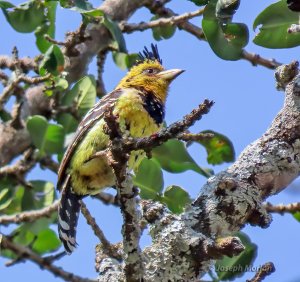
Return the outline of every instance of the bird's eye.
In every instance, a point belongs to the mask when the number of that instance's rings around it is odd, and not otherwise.
[[[144,73],[149,74],[154,74],[158,72],[158,70],[153,68],[149,68],[145,70]]]

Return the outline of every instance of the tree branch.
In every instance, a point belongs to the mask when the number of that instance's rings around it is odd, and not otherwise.
[[[271,69],[275,69],[277,67],[281,65],[282,64],[278,62],[274,59],[270,60],[264,58],[257,54],[250,53],[245,50],[243,50],[241,57],[241,58],[246,60],[248,61],[254,66],[260,65]],[[165,8],[163,3],[160,1],[155,1],[151,3],[146,5],[149,10],[154,14],[160,15],[162,17],[174,17],[179,16],[169,8]],[[200,40],[202,40],[206,41],[206,39],[202,29],[191,23],[187,21],[182,21],[184,22],[180,22],[176,23],[179,28],[184,30],[193,35]]]
[[[83,278],[72,273],[66,271],[61,268],[51,264],[47,258],[43,258],[38,255],[28,248],[21,245],[19,245],[11,241],[9,238],[2,234],[0,234],[0,242],[1,248],[10,250],[16,254],[19,257],[25,258],[37,264],[41,269],[45,269],[47,270],[56,276],[60,277],[61,278],[66,281],[79,282],[94,282],[97,280],[86,279],[88,278]]]
[[[248,146],[241,154],[235,163],[226,170],[210,178],[192,204],[180,216],[172,214],[161,204],[142,200],[143,217],[150,223],[150,232],[153,244],[143,250],[141,257],[144,263],[144,281],[177,281],[183,278],[187,280],[194,280],[203,274],[207,272],[214,259],[220,258],[224,255],[235,255],[242,251],[243,247],[238,238],[226,237],[230,234],[239,230],[247,223],[265,228],[269,226],[271,218],[264,206],[263,202],[267,197],[280,192],[300,174],[300,113],[300,77],[297,63],[293,62],[289,65],[281,66],[276,72],[277,83],[285,89],[286,96],[284,106],[263,136]],[[138,140],[124,141],[124,148],[118,142],[119,151],[124,151],[140,149],[149,149],[149,142],[153,147],[163,139],[162,131],[151,139],[160,141],[150,141],[151,138],[142,138]],[[171,129],[167,128],[167,132]]]
[[[164,280],[177,281],[183,277],[187,280],[193,280],[206,273],[216,255],[222,255],[222,251],[217,245],[218,239],[238,231],[247,223],[265,228],[270,224],[271,218],[263,205],[264,199],[281,191],[300,174],[300,130],[300,86],[298,82],[300,79],[297,68],[297,64],[293,63],[288,66],[283,66],[278,69],[276,77],[285,88],[286,97],[283,109],[279,113],[266,133],[259,139],[248,146],[241,154],[235,163],[224,171],[210,178],[194,201],[180,217],[171,214],[157,203],[143,206],[144,216],[151,225],[150,232],[153,241],[152,245],[146,248],[142,254],[145,264],[145,281],[157,281]]]
[[[104,253],[108,255],[110,257],[115,259],[120,260],[122,259],[122,255],[119,249],[117,248],[108,241],[103,232],[97,224],[95,220],[92,216],[88,209],[83,201],[81,201],[81,211],[87,222],[91,227],[94,233],[98,238],[101,242]]]
[[[268,212],[277,213],[281,214],[281,215],[285,213],[291,213],[300,212],[300,202],[287,204],[287,205],[282,204],[276,205],[272,205],[271,203],[267,202],[265,205],[265,207]]]
[[[166,18],[160,18],[156,20],[153,20],[149,22],[141,22],[137,24],[132,24],[124,22],[121,22],[119,26],[120,26],[121,30],[126,33],[131,33],[135,31],[142,31],[156,27],[160,26],[171,25],[177,25],[182,22],[186,21],[192,18],[202,15],[204,11],[204,8],[192,12],[188,12],[180,15],[174,16],[176,15]]]
[[[40,218],[45,217],[50,217],[52,213],[56,212],[59,204],[59,200],[57,200],[54,202],[49,206],[39,210],[28,211],[13,215],[6,215],[0,216],[0,224],[5,225],[15,223],[13,224],[18,224],[24,222],[32,222]]]
[[[255,275],[252,279],[245,281],[248,282],[260,282],[264,280],[265,278],[274,272],[275,272],[275,267],[273,263],[271,262],[267,262],[259,268],[259,269]]]

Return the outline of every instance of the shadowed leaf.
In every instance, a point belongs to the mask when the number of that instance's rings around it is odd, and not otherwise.
[[[156,199],[157,197],[161,192],[163,188],[163,175],[160,167],[159,164],[152,160],[145,158],[144,158],[139,166],[135,175],[133,179],[133,183],[140,188],[140,194],[141,198],[146,199]]]
[[[170,210],[174,213],[178,214],[184,211],[185,206],[189,203],[191,202],[191,200],[189,194],[182,188],[178,186],[174,185],[173,185],[166,188],[163,195],[160,200],[165,203]]]
[[[240,254],[231,258],[226,256],[222,259],[217,261],[215,265],[215,270],[220,280],[233,280],[238,277],[241,277],[247,270],[247,268],[252,267],[255,259],[257,255],[257,245],[251,242],[250,238],[244,233],[240,232],[234,235],[240,238],[245,248],[245,250]]]

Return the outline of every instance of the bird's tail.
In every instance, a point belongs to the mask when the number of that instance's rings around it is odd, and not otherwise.
[[[79,215],[80,208],[81,204],[80,201],[83,197],[74,193],[69,185],[65,185],[61,195],[61,200],[58,209],[58,231],[59,237],[62,242],[67,253],[71,254],[77,246],[76,239],[76,231]]]

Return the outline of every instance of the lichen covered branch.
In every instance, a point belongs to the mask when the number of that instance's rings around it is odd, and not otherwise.
[[[270,224],[271,218],[262,202],[268,197],[280,192],[300,174],[300,161],[299,157],[300,151],[300,78],[298,72],[297,65],[294,61],[291,65],[279,67],[276,76],[285,91],[286,99],[283,107],[264,135],[245,149],[234,164],[224,171],[210,178],[194,201],[181,216],[172,215],[157,204],[143,205],[144,216],[151,226],[150,231],[153,241],[152,245],[143,250],[143,257],[146,262],[144,281],[170,280],[175,281],[183,277],[187,280],[193,280],[207,272],[214,259],[223,255],[228,255],[228,250],[232,249],[238,252],[241,248],[235,248],[237,240],[228,240],[234,245],[224,248],[220,247],[220,237],[221,242],[231,234],[239,230],[247,223],[265,228]]]

